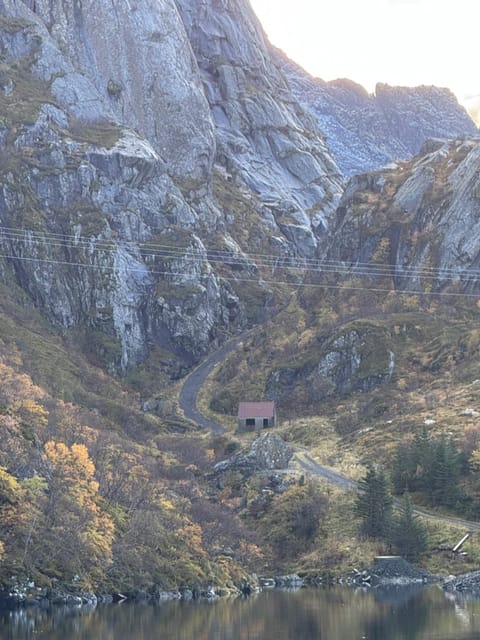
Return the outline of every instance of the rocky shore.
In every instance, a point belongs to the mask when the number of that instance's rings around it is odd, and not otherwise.
[[[7,590],[0,590],[0,610],[4,609],[11,610],[26,607],[38,607],[46,609],[58,605],[77,607],[86,606],[95,607],[99,604],[107,604],[126,601],[141,603],[155,603],[176,600],[188,601],[203,600],[212,600],[229,595],[249,595],[261,588],[255,579],[252,583],[246,582],[229,589],[207,585],[197,585],[170,591],[156,587],[135,589],[130,591],[98,594],[79,590],[55,589],[36,589],[32,583],[18,584]]]
[[[409,585],[417,583],[424,584],[438,582],[439,578],[425,570],[412,564],[400,556],[377,556],[374,560],[373,565],[368,569],[360,572],[356,572],[353,576],[353,582],[357,584],[368,584],[372,586],[403,585]]]
[[[355,570],[347,576],[333,578],[328,575],[295,573],[268,577],[260,577],[252,576],[251,582],[244,582],[234,588],[228,589],[211,585],[202,585],[198,584],[176,590],[164,590],[159,587],[141,588],[129,591],[97,594],[65,589],[35,590],[33,583],[17,584],[8,590],[0,591],[0,609],[15,609],[23,607],[35,607],[46,608],[59,605],[76,607],[87,606],[94,607],[98,605],[125,601],[149,603],[156,603],[174,600],[188,601],[211,600],[227,596],[248,596],[264,589],[296,589],[336,584],[342,584],[356,587],[389,588],[421,586],[440,582],[445,590],[452,593],[467,593],[480,598],[480,570],[471,572],[458,576],[438,577],[398,556],[377,556],[370,568],[359,571]]]
[[[473,595],[480,596],[480,570],[476,570],[468,573],[457,576],[449,576],[443,581],[443,586],[446,591],[453,593],[457,592],[473,594]]]

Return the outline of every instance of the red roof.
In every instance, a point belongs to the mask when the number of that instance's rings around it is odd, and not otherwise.
[[[275,411],[274,402],[272,401],[266,401],[262,402],[239,402],[238,417],[239,419],[258,418],[270,418],[274,416]]]

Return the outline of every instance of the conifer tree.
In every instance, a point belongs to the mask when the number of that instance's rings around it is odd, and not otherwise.
[[[458,483],[461,467],[460,459],[457,451],[452,441],[442,436],[436,441],[432,447],[430,467],[428,473],[428,482],[426,488],[432,504],[453,507],[458,499],[459,496]]]
[[[417,466],[414,456],[413,447],[410,443],[402,443],[397,448],[392,464],[391,481],[394,495],[400,495],[407,491],[414,490],[414,485],[416,476]]]
[[[417,560],[422,553],[427,549],[427,534],[418,517],[414,514],[412,502],[409,494],[405,493],[400,507],[398,513],[393,516],[390,530],[389,539],[396,553],[411,561]]]
[[[423,426],[420,432],[416,434],[411,448],[413,475],[412,480],[409,486],[409,490],[416,491],[422,491],[427,489],[429,481],[429,474],[431,466],[432,452],[432,448],[433,444],[429,436],[426,426]]]
[[[386,479],[382,470],[376,470],[372,467],[369,467],[365,476],[359,483],[359,493],[356,500],[355,507],[356,514],[362,519],[361,531],[366,535],[373,538],[380,538],[385,537],[389,529],[390,520],[392,505],[392,499],[389,492]]]

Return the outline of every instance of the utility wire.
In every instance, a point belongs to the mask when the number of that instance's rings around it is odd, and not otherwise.
[[[11,228],[0,226],[0,238],[12,242],[26,244],[33,242],[53,248],[71,251],[82,249],[92,252],[115,252],[119,246],[132,249],[133,253],[147,263],[141,267],[129,266],[124,267],[123,271],[155,275],[185,276],[185,274],[153,268],[147,262],[161,260],[171,262],[177,259],[194,264],[216,263],[233,267],[272,269],[272,274],[277,270],[298,271],[302,274],[334,274],[355,277],[393,277],[410,280],[439,278],[443,280],[458,281],[463,277],[470,284],[477,282],[480,275],[480,269],[473,268],[460,272],[454,269],[443,269],[412,267],[407,266],[400,269],[393,266],[359,262],[349,265],[339,261],[320,259],[285,257],[280,258],[266,254],[255,253],[243,254],[238,258],[228,251],[205,249],[205,254],[192,253],[193,246],[183,248],[154,242],[111,241],[99,240],[80,236]],[[115,267],[103,266],[70,260],[21,256],[11,253],[5,253],[0,256],[8,259],[30,261],[48,264],[68,265],[92,269],[116,271]],[[294,284],[299,287],[322,287],[389,292],[393,290],[386,288],[358,287],[352,286],[299,282]],[[257,283],[291,285],[292,282],[273,279],[221,275],[226,280]],[[427,295],[479,297],[475,294],[462,292],[420,292],[414,289],[403,289],[398,293],[407,293]]]
[[[237,283],[244,282],[257,284],[286,286],[298,288],[336,289],[392,293],[400,295],[406,294],[439,297],[453,297],[480,298],[479,294],[464,292],[448,292],[420,291],[413,289],[394,290],[390,288],[357,286],[345,284],[316,283],[283,281],[276,279],[268,279],[260,277],[250,278],[220,275],[221,279]],[[119,271],[113,266],[102,266],[77,262],[14,255],[0,253],[0,258],[8,258],[23,261],[38,262],[51,265],[57,265],[72,266],[104,272],[109,271],[114,273]],[[124,266],[121,270],[131,273],[138,273],[144,275],[158,275],[176,277],[184,277],[189,275],[184,272],[175,272],[163,270],[149,269],[142,265],[141,267]],[[210,270],[202,274],[196,274],[197,277],[209,277],[214,273]]]
[[[290,257],[280,257],[252,252],[237,257],[230,252],[206,247],[206,256],[209,262],[218,262],[244,268],[248,266],[278,269],[296,269],[305,272],[323,272],[328,271],[334,273],[376,276],[422,277],[458,280],[461,276],[471,278],[480,275],[480,269],[470,268],[461,272],[457,269],[443,268],[404,266],[400,268],[393,265],[357,262],[349,263],[334,260]],[[128,248],[129,246],[145,260],[154,259],[171,259],[180,258],[184,260],[204,262],[205,256],[187,252],[187,248],[174,247],[170,245],[150,242],[110,241],[99,240],[71,235],[47,233],[38,233],[26,230],[19,230],[0,227],[0,236],[9,241],[36,242],[52,247],[67,249],[87,249],[91,251],[114,251],[120,246]],[[252,264],[248,265],[249,260]]]

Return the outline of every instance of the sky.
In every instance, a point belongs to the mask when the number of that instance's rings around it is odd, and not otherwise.
[[[464,105],[471,97],[480,95],[480,75],[477,71],[477,65],[480,60],[480,2],[476,0],[250,0],[252,7],[259,18],[271,42],[313,75],[325,80],[348,78],[364,86],[368,91],[373,92],[377,81],[392,85],[413,86],[424,84],[450,88]]]

